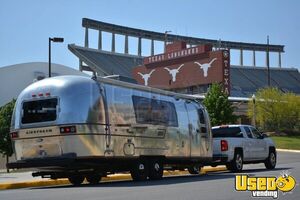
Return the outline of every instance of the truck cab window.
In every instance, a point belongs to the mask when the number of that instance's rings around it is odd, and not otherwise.
[[[256,128],[252,127],[250,128],[252,132],[254,138],[259,139],[261,138],[261,134]]]
[[[248,137],[249,138],[253,138],[252,134],[249,128],[248,127],[244,127],[246,133]]]
[[[230,127],[224,126],[226,127],[213,128],[212,130],[213,138],[224,137],[243,137],[243,135],[241,131],[240,127]]]

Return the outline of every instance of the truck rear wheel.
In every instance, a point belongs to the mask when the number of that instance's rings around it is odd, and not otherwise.
[[[150,161],[149,168],[149,179],[152,180],[157,180],[162,179],[163,175],[163,165],[161,161],[157,160],[152,160],[154,161]]]
[[[270,150],[268,158],[266,159],[264,163],[266,168],[269,169],[274,169],[276,165],[276,160],[277,160],[275,151],[274,150]]]
[[[230,163],[226,164],[227,169],[233,172],[237,172],[242,171],[243,167],[243,157],[241,152],[240,151],[236,151],[238,152],[235,152],[234,158]]]
[[[189,173],[194,175],[199,174],[201,170],[201,166],[197,165],[193,165],[189,167],[188,168]]]
[[[141,160],[137,161],[137,162],[133,164],[131,171],[130,171],[132,179],[135,181],[142,181],[147,180],[149,170],[148,169],[148,162],[147,164],[146,160]]]
[[[79,186],[84,180],[84,176],[80,174],[73,174],[75,175],[70,175],[68,178],[69,182],[74,185],[77,186]]]

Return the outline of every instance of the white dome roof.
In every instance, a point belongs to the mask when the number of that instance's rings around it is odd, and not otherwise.
[[[0,107],[11,101],[14,97],[16,99],[20,92],[29,85],[35,81],[39,80],[39,79],[48,77],[48,62],[31,62],[29,63],[24,63],[7,66],[4,67],[0,67]],[[52,76],[69,75],[73,75],[90,76],[73,68],[71,68],[63,65],[52,63],[51,66]]]

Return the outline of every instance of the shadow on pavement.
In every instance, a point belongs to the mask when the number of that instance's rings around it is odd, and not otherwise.
[[[144,186],[163,185],[167,185],[184,183],[188,183],[195,182],[212,180],[225,179],[234,178],[235,174],[220,174],[208,173],[210,174],[198,175],[189,175],[173,176],[165,177],[161,180],[157,180],[145,181],[136,182],[131,180],[116,181],[110,182],[100,182],[99,184],[95,185],[84,184],[80,186],[65,185],[63,186],[51,186],[43,187],[29,188],[33,190],[37,189],[64,188],[90,187],[135,187]]]
[[[258,169],[245,169],[240,172],[236,173],[239,174],[249,173],[264,172],[279,171],[288,170],[293,168],[282,168],[268,169],[260,168]],[[226,172],[221,172],[226,174],[231,173],[233,172],[228,171],[224,171]]]
[[[281,171],[290,169],[292,168],[276,168],[272,170],[262,169],[246,169],[241,172],[238,173],[233,173],[228,171],[212,172],[202,175],[187,175],[173,176],[165,177],[161,180],[143,181],[137,182],[130,180],[126,180],[106,182],[100,182],[99,184],[93,185],[87,184],[83,184],[79,186],[68,185],[52,186],[39,187],[31,188],[29,188],[33,190],[40,189],[44,189],[67,188],[76,188],[81,187],[79,188],[90,187],[88,188],[95,187],[93,188],[100,187],[139,187],[159,185],[166,185],[186,183],[214,180],[225,179],[235,178],[235,174],[246,174],[250,176],[254,176],[256,172],[262,172]]]

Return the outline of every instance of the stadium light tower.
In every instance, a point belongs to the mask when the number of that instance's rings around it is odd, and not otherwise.
[[[64,38],[55,37],[51,38],[49,36],[49,75],[47,76],[51,77],[51,41],[54,42],[60,42],[60,43],[64,42]]]

